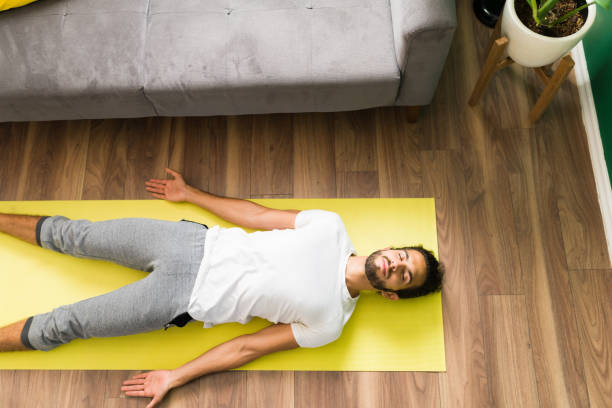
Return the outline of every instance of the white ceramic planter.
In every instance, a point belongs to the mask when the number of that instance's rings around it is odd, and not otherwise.
[[[539,67],[553,63],[560,58],[577,44],[588,31],[595,20],[596,10],[597,6],[592,6],[588,7],[588,15],[587,20],[581,29],[577,32],[569,36],[556,38],[541,35],[532,31],[523,24],[516,14],[514,4],[515,0],[506,0],[503,13],[501,31],[502,35],[508,37],[507,53],[513,60],[521,65],[528,67]]]

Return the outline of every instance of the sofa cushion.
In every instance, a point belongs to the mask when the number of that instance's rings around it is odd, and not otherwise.
[[[143,88],[144,79],[143,66],[148,0],[104,0],[42,0],[26,7],[0,13],[0,66],[4,68],[0,80],[0,122],[5,111],[10,120],[27,120],[35,116],[38,120],[149,116],[155,115],[155,111],[144,95]],[[125,114],[125,106],[129,106],[129,112]]]
[[[145,59],[145,92],[160,115],[202,115],[363,109],[367,107],[394,104],[400,77],[394,53],[393,36],[388,0],[214,0],[210,1],[196,0],[151,0],[151,5]]]

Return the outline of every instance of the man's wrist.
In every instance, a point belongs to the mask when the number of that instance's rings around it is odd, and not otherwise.
[[[194,203],[195,199],[200,191],[197,189],[188,185],[186,186],[185,197],[185,201],[190,203]]]
[[[174,370],[170,370],[170,372],[169,385],[170,389],[176,388],[182,386],[185,382],[181,381],[180,374],[175,368]]]

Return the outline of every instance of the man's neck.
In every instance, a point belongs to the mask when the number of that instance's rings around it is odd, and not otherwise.
[[[361,290],[376,290],[370,283],[365,273],[365,264],[368,256],[350,256],[345,270],[345,281],[350,294],[353,298],[359,295]]]

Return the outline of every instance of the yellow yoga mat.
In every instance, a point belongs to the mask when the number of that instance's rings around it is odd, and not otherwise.
[[[387,300],[373,292],[363,292],[354,312],[337,341],[316,349],[301,348],[269,354],[244,366],[239,370],[389,371],[445,371],[445,363],[441,301],[440,293],[419,298],[393,301]],[[60,305],[72,303],[111,291],[146,276],[146,272],[133,270],[103,261],[79,259],[34,246],[0,233],[0,327],[34,314],[45,313]],[[203,323],[194,321],[184,327],[114,338],[76,339],[49,352],[35,351],[0,353],[0,369],[114,369],[143,370],[176,368],[216,345],[242,334],[254,332],[270,324],[265,320],[256,318],[246,325],[231,323],[204,329]],[[433,199],[263,199],[253,201],[266,206],[282,209],[325,209],[339,214],[359,255],[366,255],[383,247],[422,244],[437,254],[437,243],[435,205]],[[178,221],[183,218],[207,224],[227,226],[231,225],[210,213],[191,204],[176,204],[163,201],[54,201],[0,202],[0,212],[39,215],[63,215],[73,219],[89,219],[93,221],[129,217],[143,217]]]

